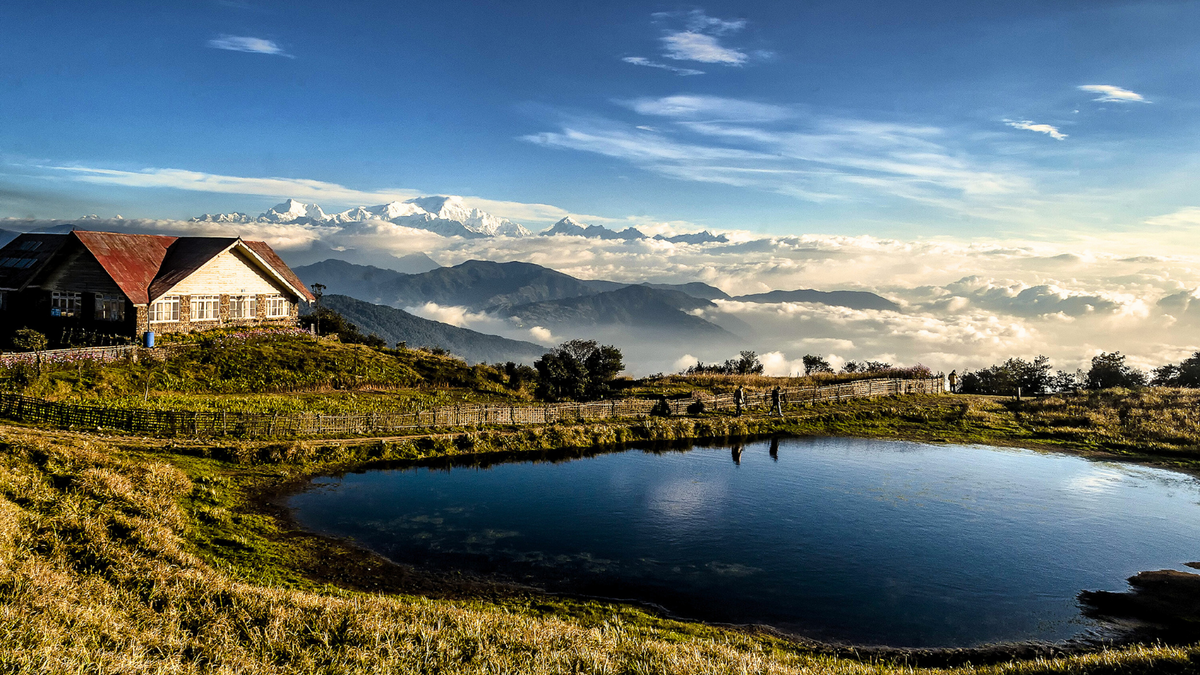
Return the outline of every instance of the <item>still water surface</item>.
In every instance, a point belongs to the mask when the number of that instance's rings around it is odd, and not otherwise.
[[[657,603],[678,616],[724,622],[763,623],[818,639],[899,646],[965,646],[994,642],[1067,639],[1096,627],[1081,616],[1075,597],[1080,590],[1124,590],[1126,577],[1143,570],[1175,568],[1200,558],[1200,481],[1163,470],[1025,450],[837,438],[753,442],[742,449],[709,447],[660,452],[629,450],[557,462],[511,462],[492,466],[379,470],[315,480],[313,488],[289,498],[300,525],[320,533],[349,538],[398,562],[433,568],[469,571],[563,591]]]

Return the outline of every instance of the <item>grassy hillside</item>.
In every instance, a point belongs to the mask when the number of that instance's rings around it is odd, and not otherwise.
[[[421,318],[399,309],[366,302],[344,295],[327,295],[322,298],[322,305],[339,313],[356,325],[365,333],[378,335],[391,344],[405,342],[408,347],[438,347],[463,358],[469,363],[500,363],[509,361],[531,363],[548,350],[534,343],[512,340]]]
[[[507,376],[498,369],[483,365],[471,366],[458,359],[418,349],[378,349],[315,338],[300,330],[239,330],[188,335],[168,347],[164,358],[45,366],[40,376],[32,365],[0,370],[0,388],[53,400],[67,400],[117,407],[144,407],[181,410],[241,410],[249,412],[367,412],[379,410],[404,411],[452,403],[523,399],[529,395],[506,388]]]

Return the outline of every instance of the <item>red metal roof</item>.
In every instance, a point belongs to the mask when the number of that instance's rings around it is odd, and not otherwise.
[[[92,253],[129,300],[136,304],[147,304],[149,300],[149,287],[160,269],[169,248],[178,238],[173,236],[128,234],[82,231],[75,230],[71,233]]]

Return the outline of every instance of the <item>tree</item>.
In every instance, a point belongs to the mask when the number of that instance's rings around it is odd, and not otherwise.
[[[755,351],[744,350],[739,353],[739,358],[733,362],[734,374],[743,375],[761,375],[764,371],[764,366],[759,360]]]
[[[742,375],[763,374],[764,367],[759,360],[755,351],[741,351],[737,359],[728,359],[722,364],[706,365],[699,361],[693,366],[688,367],[680,374],[687,375],[701,375],[705,374],[728,375]]]
[[[349,321],[339,313],[326,307],[317,306],[312,313],[304,315],[299,318],[299,323],[302,328],[311,328],[320,335],[336,335],[341,342],[347,344],[364,344],[371,347],[382,348],[388,346],[384,339],[375,334],[364,335],[357,326]]]
[[[622,353],[615,346],[602,346],[593,340],[576,340],[566,341],[545,354],[533,363],[538,375],[537,396],[548,401],[569,400],[595,400],[611,392],[610,382],[624,369]]]
[[[1192,356],[1177,365],[1169,364],[1154,369],[1152,383],[1157,386],[1200,388],[1200,352],[1195,352]]]
[[[1031,362],[1020,358],[1010,358],[1003,363],[972,372],[966,370],[961,377],[960,390],[965,393],[1014,396],[1019,391],[1026,395],[1039,395],[1051,392],[1054,378],[1051,374],[1048,357],[1040,355]]]
[[[833,373],[834,370],[827,360],[820,355],[804,355],[802,360],[806,375],[812,375],[820,373]]]
[[[1091,362],[1091,367],[1086,377],[1086,386],[1090,389],[1102,389],[1116,387],[1136,387],[1145,385],[1146,377],[1144,373],[1126,364],[1126,357],[1119,352],[1102,353],[1094,357]]]

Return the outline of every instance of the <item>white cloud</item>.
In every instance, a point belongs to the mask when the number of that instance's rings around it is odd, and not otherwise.
[[[207,45],[211,48],[234,51],[283,56],[290,58],[295,58],[286,52],[273,41],[255,37],[222,35],[208,41]]]
[[[704,75],[704,71],[688,68],[682,68],[658,62],[639,56],[631,56],[620,59],[624,62],[629,64],[666,70],[682,76]]]
[[[1046,134],[1057,140],[1065,140],[1069,135],[1060,132],[1059,129],[1051,125],[1042,123],[1037,123],[1027,120],[1022,121],[1006,121],[1007,125],[1013,128],[1032,131]]]
[[[664,57],[678,60],[686,60],[735,66],[744,65],[749,59],[748,55],[736,49],[722,46],[716,36],[688,31],[666,33],[661,39],[665,48]]]
[[[529,329],[530,336],[538,343],[546,345],[552,345],[557,343],[558,339],[554,336],[550,330],[540,326],[534,326]]]
[[[1173,228],[1190,228],[1200,226],[1200,207],[1185,207],[1174,212],[1167,214],[1150,218],[1144,222],[1149,225]]]
[[[1106,102],[1127,103],[1137,102],[1150,103],[1142,95],[1126,89],[1111,85],[1082,85],[1077,88],[1086,92],[1100,94],[1094,101]]]

